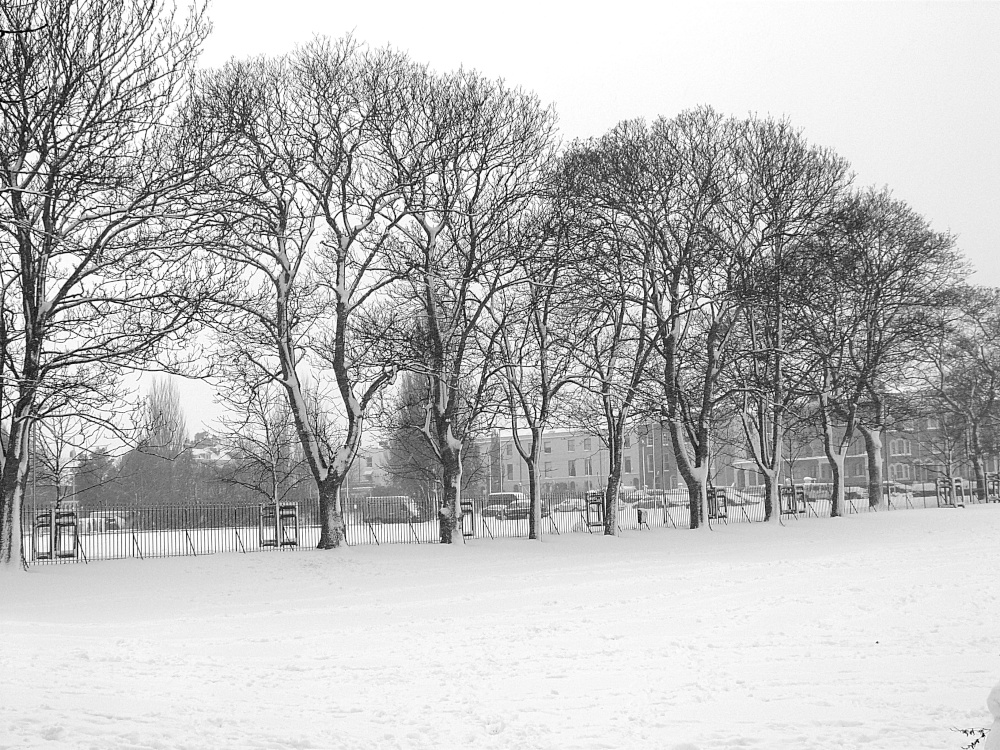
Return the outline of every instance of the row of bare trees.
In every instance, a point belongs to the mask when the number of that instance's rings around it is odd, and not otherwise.
[[[555,422],[587,426],[611,449],[605,530],[613,534],[624,437],[637,420],[653,416],[665,424],[690,497],[692,526],[703,526],[710,466],[721,425],[739,424],[767,488],[767,515],[774,517],[789,410],[808,403],[822,429],[835,478],[835,511],[843,497],[842,461],[857,430],[876,450],[889,399],[922,376],[949,399],[959,356],[984,358],[964,343],[969,316],[941,316],[960,295],[961,262],[953,241],[887,192],[854,188],[847,163],[830,150],[812,146],[789,123],[768,118],[730,118],[705,107],[653,122],[625,121],[601,137],[559,146],[554,112],[532,94],[467,70],[437,73],[391,49],[370,49],[352,38],[316,39],[285,55],[232,61],[215,70],[197,70],[194,58],[208,28],[200,11],[180,14],[162,0],[29,0],[0,10],[0,65],[0,275],[0,403],[5,429],[0,497],[0,560],[17,559],[31,424],[74,413],[114,430],[123,373],[142,368],[215,376],[226,401],[251,421],[264,393],[282,392],[301,453],[320,498],[321,548],[338,547],[345,537],[340,492],[370,421],[392,411],[397,373],[405,371],[422,404],[405,406],[441,474],[441,541],[454,541],[466,455],[478,429],[510,424],[531,478],[531,536],[540,530],[539,461],[544,431]]]

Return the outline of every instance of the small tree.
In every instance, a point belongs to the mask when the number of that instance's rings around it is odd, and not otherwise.
[[[309,480],[308,468],[304,461],[287,398],[271,383],[240,391],[236,390],[224,391],[224,398],[235,416],[223,417],[220,441],[227,457],[215,467],[219,480],[247,489],[268,503],[278,503],[292,495],[295,490]]]
[[[174,382],[164,379],[157,379],[152,384],[136,412],[138,417],[129,437],[132,447],[121,459],[120,470],[116,478],[130,503],[139,504],[150,503],[185,504],[190,500],[189,491],[193,470],[188,449],[187,429],[178,386]]]
[[[427,436],[426,408],[428,385],[426,376],[408,372],[401,376],[399,385],[394,394],[393,406],[385,408],[381,417],[383,434],[387,436],[388,458],[384,468],[394,486],[403,490],[405,494],[422,498],[436,511],[441,500],[443,467]],[[463,453],[462,488],[463,495],[484,481],[488,470],[487,457],[480,454],[472,443]]]

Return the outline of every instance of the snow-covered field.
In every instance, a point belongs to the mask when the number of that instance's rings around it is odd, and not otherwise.
[[[990,726],[984,699],[1000,678],[1000,504],[951,510],[924,510],[793,521],[783,528],[739,523],[702,533],[679,530],[626,531],[619,539],[583,534],[475,542],[450,548],[437,545],[360,546],[334,552],[292,551],[33,567],[28,574],[0,574],[0,748],[611,748],[807,750],[811,748],[957,749],[968,740],[949,728]]]

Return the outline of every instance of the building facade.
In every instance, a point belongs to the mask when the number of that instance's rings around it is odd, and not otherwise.
[[[544,433],[538,467],[540,486],[543,493],[557,495],[574,495],[605,488],[610,467],[610,453],[604,438],[582,429],[553,428]],[[665,435],[658,424],[640,425],[624,437],[622,465],[622,485],[638,489],[667,489],[677,487],[678,479]],[[488,492],[528,491],[529,483],[528,468],[517,449],[512,430],[495,432],[479,441],[480,450],[490,457],[489,485],[483,489]],[[530,433],[525,432],[520,436],[526,448],[530,440]]]

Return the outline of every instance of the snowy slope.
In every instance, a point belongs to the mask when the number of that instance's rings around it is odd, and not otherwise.
[[[923,749],[958,748],[967,741],[949,727],[989,727],[986,696],[1000,677],[1000,505],[791,521],[786,528],[740,524],[705,533],[658,529],[609,538],[581,534],[526,540],[481,541],[454,548],[431,545],[366,546],[325,553],[306,551],[34,567],[29,573],[0,576],[0,748],[617,748],[809,750],[822,748]]]

